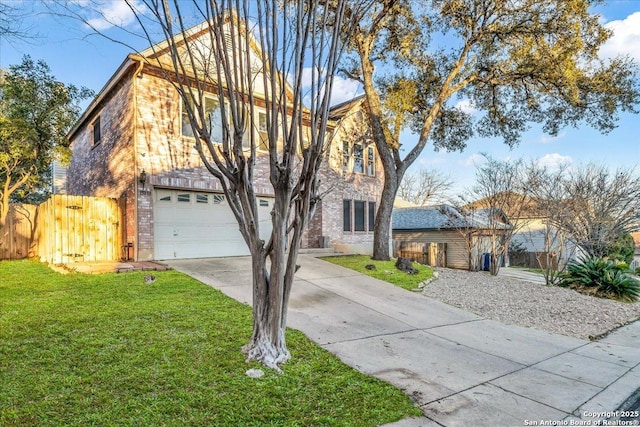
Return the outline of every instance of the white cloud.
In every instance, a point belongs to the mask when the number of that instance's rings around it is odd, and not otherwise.
[[[634,12],[625,19],[612,21],[606,24],[605,27],[613,31],[613,35],[602,47],[600,51],[600,55],[605,58],[611,58],[621,54],[628,54],[638,62],[640,62],[640,12]]]
[[[565,137],[566,133],[567,132],[562,132],[556,136],[554,136],[542,135],[538,141],[542,144],[547,144],[552,143]]]
[[[334,78],[332,91],[331,104],[335,105],[353,98],[357,95],[361,85],[356,81],[350,79],[346,79],[336,75]],[[311,88],[312,78],[312,67],[307,67],[303,69],[302,78],[302,86],[307,90]]]
[[[360,88],[359,82],[353,80],[347,79],[337,76],[334,77],[332,94],[331,101],[332,105],[335,105],[345,101],[348,101],[356,96]]]
[[[445,156],[441,154],[424,154],[420,156],[418,162],[420,165],[429,166],[439,165],[446,164],[447,160]]]
[[[455,106],[455,107],[465,113],[472,115],[478,110],[474,107],[469,99],[459,101]]]
[[[564,156],[558,153],[551,153],[543,156],[536,160],[537,166],[547,167],[552,169],[556,169],[563,165],[573,164],[573,159],[569,156]]]
[[[95,11],[99,16],[87,20],[87,24],[96,30],[103,31],[115,26],[121,27],[125,27],[135,22],[135,15],[132,8],[137,11],[143,11],[145,7],[141,0],[136,0],[131,3],[131,7],[127,2],[120,0],[109,0],[107,1],[98,3]]]
[[[462,160],[460,160],[457,162],[460,166],[467,167],[474,167],[482,164],[486,162],[486,160],[485,156],[475,153],[477,154],[473,154],[467,158]]]

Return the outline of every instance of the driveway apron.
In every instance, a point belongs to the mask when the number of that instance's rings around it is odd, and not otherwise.
[[[640,385],[640,321],[621,328],[601,341],[591,342],[485,319],[473,314],[307,255],[300,255],[298,261],[301,267],[297,273],[289,305],[288,325],[303,332],[311,339],[356,369],[389,382],[404,390],[422,409],[424,417],[399,421],[393,426],[484,426],[539,425],[543,422],[563,421],[563,425],[577,425],[581,421],[594,423],[614,417],[613,413]],[[167,261],[170,266],[220,290],[237,301],[252,304],[250,257]]]

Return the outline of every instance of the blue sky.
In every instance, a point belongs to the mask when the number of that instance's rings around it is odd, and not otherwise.
[[[619,167],[635,167],[640,161],[640,115],[621,115],[618,127],[607,135],[602,135],[587,126],[563,129],[556,138],[551,138],[535,128],[524,134],[519,145],[510,150],[502,141],[477,138],[469,141],[467,148],[461,153],[434,152],[429,145],[410,170],[416,171],[422,168],[433,169],[451,175],[456,183],[453,194],[460,194],[473,183],[475,165],[481,158],[480,153],[485,152],[498,159],[519,158],[538,160],[550,165],[566,162],[576,165],[592,162],[608,165],[612,169]],[[20,62],[23,55],[28,53],[35,60],[45,60],[58,80],[99,91],[132,49],[92,34],[81,22],[65,18],[56,18],[46,13],[40,3],[29,0],[8,0],[14,5],[32,13],[24,21],[23,26],[39,36],[28,42],[0,40],[0,67],[4,68]],[[640,0],[609,0],[593,11],[602,16],[603,23],[614,31],[614,36],[602,50],[604,57],[626,52],[640,62]],[[102,1],[104,14],[115,22],[130,23],[132,19],[122,1]],[[359,92],[358,85],[348,81],[338,81],[334,102],[350,98]],[[86,16],[96,20],[92,22],[111,35],[113,29],[96,15]],[[144,49],[147,45],[144,40],[129,37],[128,42],[136,49]],[[412,136],[407,134],[403,144],[411,145]],[[74,0],[81,4],[91,0]]]

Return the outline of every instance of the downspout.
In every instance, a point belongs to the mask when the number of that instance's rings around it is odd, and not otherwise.
[[[140,174],[138,162],[138,139],[137,126],[138,122],[137,105],[137,78],[139,77],[144,65],[143,61],[139,58],[133,57],[131,54],[130,56],[134,61],[138,61],[139,64],[132,77],[133,105],[132,117],[133,125],[133,144],[134,166],[134,204],[134,231],[135,235],[134,256],[134,261],[139,261],[139,230],[138,226],[139,222],[138,208],[139,202],[139,182],[138,178]]]

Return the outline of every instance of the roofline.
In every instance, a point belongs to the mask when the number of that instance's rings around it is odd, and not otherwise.
[[[332,110],[341,108],[347,105],[352,103],[354,104],[360,101],[365,99],[366,95],[367,94],[362,94],[353,98],[330,107],[330,111]]]
[[[129,54],[99,92],[67,134],[67,139],[71,141],[71,140],[82,126],[94,112],[103,100],[110,94],[113,89],[124,77],[133,64],[142,63],[141,58],[134,54]]]

